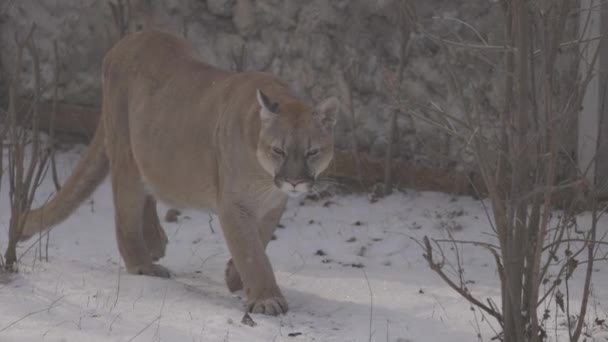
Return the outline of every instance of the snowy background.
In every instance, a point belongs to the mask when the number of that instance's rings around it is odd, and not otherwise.
[[[498,328],[495,321],[486,319],[440,280],[428,267],[416,242],[424,236],[447,238],[450,231],[455,239],[495,242],[481,201],[472,198],[425,192],[399,193],[373,203],[364,195],[341,196],[319,200],[291,200],[268,251],[280,285],[290,305],[290,312],[278,317],[251,315],[257,326],[242,325],[244,293],[229,294],[223,282],[224,265],[229,258],[217,217],[206,212],[184,212],[175,223],[163,223],[170,241],[166,257],[160,261],[173,271],[173,279],[162,279],[126,274],[115,241],[110,185],[108,180],[66,222],[52,230],[49,247],[49,263],[36,260],[38,245],[30,241],[19,247],[18,255],[23,255],[18,274],[0,276],[0,341],[340,341],[456,342],[490,341]],[[492,256],[483,248],[459,246],[459,254],[466,271],[463,275],[474,295],[500,303],[498,278]],[[592,322],[608,317],[608,262],[597,262],[587,332],[598,341],[608,341],[607,329]],[[5,183],[0,201],[0,249],[6,248],[10,211]],[[78,161],[83,146],[58,154],[59,176],[64,180]],[[565,334],[563,314],[554,320],[555,304],[550,302],[549,338]],[[37,197],[42,201],[54,191],[48,176]],[[577,293],[584,267],[579,267],[570,286],[571,293]],[[588,214],[578,217],[581,227],[590,220]],[[602,220],[599,235],[605,234],[608,221]],[[446,245],[446,256],[455,262],[453,251]],[[160,204],[159,212],[162,216],[167,208]]]

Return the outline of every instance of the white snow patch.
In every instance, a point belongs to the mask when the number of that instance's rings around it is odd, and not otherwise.
[[[282,219],[283,229],[276,229],[277,241],[271,242],[268,251],[280,285],[290,305],[289,313],[281,317],[251,316],[257,324],[254,328],[242,324],[244,294],[230,295],[223,282],[225,264],[229,257],[217,217],[208,213],[185,212],[177,223],[163,223],[170,241],[166,257],[160,261],[173,272],[174,278],[166,279],[130,275],[125,272],[115,243],[110,184],[107,180],[84,205],[51,233],[48,263],[35,260],[33,247],[22,259],[19,272],[0,284],[0,341],[337,341],[372,341],[453,342],[478,341],[477,330],[481,330],[482,341],[489,341],[494,334],[479,312],[470,310],[470,305],[447,286],[429,268],[416,241],[424,236],[447,238],[447,228],[454,229],[454,237],[463,240],[477,240],[494,242],[484,209],[478,200],[437,193],[410,192],[391,196],[372,204],[363,196],[348,196],[317,202],[292,200]],[[482,299],[491,298],[500,306],[499,286],[493,260],[486,250],[464,245],[460,250],[470,291]],[[608,308],[606,262],[597,264],[593,306],[600,318],[605,318]],[[10,213],[5,185],[0,202],[0,248],[4,252]],[[65,179],[79,158],[78,152],[59,153],[60,178]],[[53,190],[52,181],[46,180],[37,198],[46,199]],[[597,341],[606,341],[606,329],[597,329]],[[33,242],[20,246],[20,255]],[[163,215],[166,208],[161,205],[159,212]],[[600,226],[606,230],[605,219]]]

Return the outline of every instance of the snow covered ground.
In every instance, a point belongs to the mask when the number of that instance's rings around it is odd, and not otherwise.
[[[170,241],[166,257],[160,261],[174,273],[172,279],[128,275],[122,266],[115,241],[110,185],[107,180],[76,213],[51,233],[48,263],[35,260],[36,244],[22,257],[18,274],[0,277],[0,341],[328,341],[455,342],[488,341],[495,335],[488,323],[496,327],[494,320],[484,318],[439,279],[428,267],[416,241],[424,236],[447,238],[450,230],[456,239],[494,241],[483,206],[479,200],[436,193],[411,192],[391,196],[372,204],[365,196],[346,196],[314,201],[292,201],[268,250],[279,283],[290,305],[288,314],[277,317],[251,315],[257,325],[252,327],[241,323],[244,299],[242,293],[230,294],[223,282],[224,266],[229,257],[217,218],[209,213],[184,212],[176,223],[163,223]],[[484,249],[467,246],[458,249],[471,291],[481,298],[492,298],[500,304],[497,276],[492,256]],[[608,317],[608,263],[597,263],[589,321]],[[7,192],[4,186],[0,202],[0,249],[4,252],[10,215]],[[64,180],[80,157],[76,150],[59,154],[60,177]],[[596,341],[608,341],[607,330],[589,325]],[[46,199],[53,190],[50,180],[43,184],[39,198]],[[557,333],[563,333],[562,318],[558,318]],[[21,255],[33,242],[27,242],[18,250]],[[448,245],[445,256],[455,261]],[[166,207],[161,206],[159,212],[164,214]],[[607,220],[601,226],[605,232]]]

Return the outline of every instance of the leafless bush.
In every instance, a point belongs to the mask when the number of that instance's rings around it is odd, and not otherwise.
[[[578,171],[567,177],[559,176],[560,155],[565,149],[560,139],[576,122],[587,86],[594,75],[599,49],[586,61],[580,51],[589,48],[590,40],[584,39],[587,28],[584,24],[577,40],[566,41],[567,29],[578,16],[589,16],[600,8],[579,8],[577,0],[506,0],[501,2],[504,13],[505,38],[503,43],[491,45],[469,24],[461,23],[473,31],[479,42],[471,42],[454,33],[449,37],[431,32],[412,15],[410,19],[416,31],[434,42],[446,56],[445,71],[449,92],[455,99],[448,104],[435,107],[436,117],[416,116],[421,120],[448,133],[468,148],[483,179],[491,206],[488,217],[498,241],[497,245],[466,241],[433,241],[426,237],[420,244],[430,267],[451,287],[485,314],[494,318],[500,325],[499,339],[506,342],[538,342],[546,340],[551,316],[557,321],[558,310],[564,313],[569,341],[579,341],[584,330],[594,261],[603,237],[596,237],[598,217],[606,208],[600,208],[593,190],[587,183],[585,170],[580,170],[572,160],[567,160],[568,167]],[[462,265],[458,262],[453,276],[443,268],[447,264],[443,246],[446,242],[452,244],[470,243],[487,249],[495,260],[501,284],[501,308],[491,300],[483,300],[474,296],[462,274]],[[463,92],[465,82],[471,88],[470,81],[461,79],[451,64],[463,49],[471,53],[479,53],[477,61],[486,61],[496,67],[492,58],[499,61],[504,77],[502,100],[503,106],[496,125],[488,127],[480,96],[481,90],[472,84],[472,95]],[[561,194],[567,191],[575,192],[588,189],[593,222],[585,228],[579,224],[572,203],[566,202],[558,218],[551,208]],[[569,285],[576,269],[585,264],[582,293],[574,296],[582,301],[576,308],[570,301],[572,294]],[[560,76],[563,69],[558,63],[567,49],[576,77],[565,85]],[[550,300],[556,304],[554,311],[548,310]],[[582,72],[577,68],[584,62],[588,66]]]
[[[349,67],[348,69],[340,74],[337,81],[345,103],[345,111],[349,113],[350,133],[351,149],[355,164],[356,176],[359,188],[364,190],[363,177],[361,167],[361,163],[359,155],[359,147],[357,137],[357,126],[355,109],[353,101],[353,94],[352,89],[348,80],[354,77],[352,74],[357,72],[353,67]]]
[[[408,19],[411,15],[411,9],[407,2],[398,2],[394,15],[397,23],[401,30],[402,39],[399,51],[399,62],[393,76],[390,72],[387,72],[387,81],[389,88],[398,89],[403,80],[403,73],[409,53],[410,46],[409,42],[410,38],[411,30]],[[383,185],[384,195],[388,195],[392,193],[393,188],[392,161],[393,159],[394,145],[398,132],[397,118],[403,109],[403,105],[399,105],[391,111],[391,115],[389,120],[388,143],[384,160],[384,183]],[[396,98],[399,104],[403,104],[401,97],[401,92],[397,92]]]
[[[8,109],[3,129],[2,142],[2,148],[6,147],[7,166],[9,181],[9,194],[11,209],[11,216],[9,226],[9,236],[7,249],[5,255],[5,270],[15,270],[16,254],[16,246],[23,230],[27,213],[31,207],[36,192],[46,172],[50,155],[50,149],[43,146],[39,129],[38,104],[42,93],[38,52],[34,39],[35,25],[32,25],[26,36],[22,39],[15,37],[16,52],[15,61],[15,72],[9,86],[9,94]],[[30,102],[25,105],[18,105],[17,95],[19,91],[24,54],[27,49],[33,62],[34,82],[33,94]],[[1,159],[4,160],[4,154]]]

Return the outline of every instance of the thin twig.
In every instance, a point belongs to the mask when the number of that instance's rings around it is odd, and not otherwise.
[[[369,317],[369,342],[373,341],[372,340],[372,331],[373,317],[373,313],[374,301],[372,288],[368,277],[366,272],[363,268],[362,271],[366,280],[367,285],[370,297],[370,303],[369,308],[370,306]]]
[[[55,133],[55,122],[57,114],[59,81],[60,65],[58,54],[57,40],[53,40],[53,48],[55,64],[54,71],[53,93],[52,104],[52,111],[49,124],[49,144],[50,152],[51,172],[54,185],[57,192],[61,189],[61,185],[58,178],[56,163]]]
[[[588,300],[589,300],[595,255],[595,242],[598,219],[597,216],[597,200],[593,199],[592,220],[592,225],[589,237],[590,238],[587,243],[588,257],[588,261],[585,276],[583,291],[582,303],[580,304],[577,324],[574,331],[571,336],[571,341],[578,341],[581,335],[584,322],[584,318],[587,312]]]
[[[51,302],[49,306],[39,310],[33,311],[12,322],[0,330],[0,332],[8,330],[10,328],[16,324],[28,318],[29,317],[45,311],[49,312],[54,306],[59,301],[65,297],[62,295],[56,299]]]
[[[160,320],[160,316],[157,316],[154,320],[150,322],[144,327],[135,335],[126,342],[130,342],[134,340],[146,330],[152,325],[159,320]]]
[[[112,308],[109,310],[111,311],[116,307],[119,297],[120,293],[121,283],[121,262],[122,258],[119,256],[118,260],[117,277],[117,284],[116,295]]]
[[[215,231],[213,225],[213,217],[211,213],[208,214],[209,218],[208,223],[210,230],[212,234],[215,234]]]
[[[357,180],[362,190],[364,188],[363,181],[363,176],[362,174],[358,143],[356,115],[354,106],[352,90],[347,79],[346,74],[350,75],[348,78],[352,80],[356,76],[352,76],[353,70],[353,66],[351,66],[348,71],[342,72],[338,78],[338,84],[341,89],[342,95],[346,104],[347,111],[350,116],[350,132],[349,136],[351,143],[351,148],[357,174]]]
[[[158,317],[159,317],[157,321],[157,327],[155,332],[155,336],[158,336],[159,332],[161,319],[164,309],[165,306],[168,289],[168,283],[165,287],[165,291],[164,292],[160,310]]]
[[[423,239],[425,253],[423,256],[427,261],[431,269],[439,275],[442,279],[447,284],[464,298],[468,300],[472,304],[480,308],[496,319],[502,326],[503,319],[502,315],[488,306],[478,300],[469,293],[462,288],[457,285],[444,273],[440,264],[436,263],[433,257],[433,250],[431,246],[429,238],[426,235]]]

